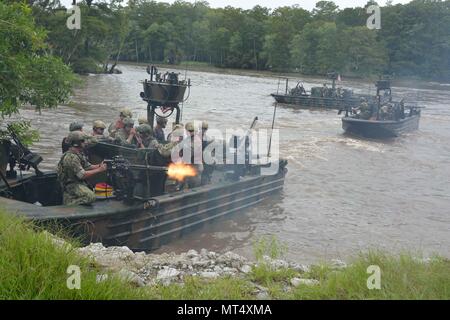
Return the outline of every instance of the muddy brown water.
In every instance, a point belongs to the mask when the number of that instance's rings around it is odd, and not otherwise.
[[[289,161],[285,186],[282,193],[249,210],[206,225],[184,237],[161,248],[157,252],[179,252],[192,248],[220,251],[231,250],[252,258],[254,244],[260,237],[273,235],[287,247],[286,258],[304,263],[333,258],[345,259],[361,250],[379,248],[395,252],[411,250],[429,255],[435,253],[450,257],[450,86],[425,82],[426,89],[393,87],[394,95],[408,98],[426,106],[421,119],[419,130],[404,136],[386,141],[364,140],[343,135],[340,117],[333,111],[298,110],[279,106],[277,112],[276,127],[280,129],[280,154]],[[72,104],[39,114],[30,109],[23,110],[22,117],[32,120],[32,125],[40,130],[41,140],[32,147],[45,158],[43,169],[54,169],[61,154],[60,140],[65,136],[72,121],[81,120],[86,123],[85,130],[89,130],[93,120],[100,119],[109,124],[116,118],[119,109],[125,106],[132,108],[135,117],[145,114],[146,104],[138,97],[143,88],[139,82],[148,76],[143,66],[121,65],[122,75],[93,75],[85,77],[85,84],[75,92]],[[183,106],[183,120],[206,119],[213,128],[247,128],[254,116],[259,116],[259,128],[270,128],[274,107],[271,92],[277,91],[279,80],[269,75],[251,76],[188,71],[193,84],[188,101]],[[341,85],[354,88],[356,92],[375,92],[370,82],[344,80]],[[323,79],[303,78],[307,89],[314,85],[322,85]]]

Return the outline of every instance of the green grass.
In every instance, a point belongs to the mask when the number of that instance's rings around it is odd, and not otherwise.
[[[450,260],[439,257],[434,257],[431,262],[427,263],[422,262],[414,256],[408,253],[401,254],[397,256],[388,255],[380,251],[370,251],[355,258],[347,268],[335,272],[328,265],[314,266],[306,276],[320,281],[320,285],[312,287],[302,286],[296,289],[293,293],[292,298],[297,299],[450,299]],[[366,273],[369,265],[375,265],[380,267],[381,275],[381,288],[369,290],[367,286],[367,279],[371,274]]]
[[[0,299],[233,299],[256,299],[255,285],[265,287],[271,299],[450,299],[450,260],[440,257],[435,257],[428,263],[422,262],[411,254],[391,255],[378,251],[372,251],[359,255],[352,260],[347,268],[336,270],[327,264],[313,265],[310,271],[303,274],[291,269],[274,270],[264,262],[263,255],[278,259],[285,249],[274,238],[261,240],[254,245],[258,263],[246,277],[225,277],[213,280],[207,280],[195,277],[186,277],[183,285],[173,284],[167,286],[155,285],[139,289],[110,274],[106,281],[96,283],[97,274],[105,274],[91,260],[78,256],[74,249],[78,244],[72,240],[68,240],[72,247],[56,246],[48,236],[31,224],[11,215],[6,214],[0,210]],[[69,276],[66,272],[69,265],[78,265],[81,270],[81,289],[68,290],[66,283]],[[378,265],[381,271],[381,289],[368,290],[366,283],[369,275],[366,268],[371,265]],[[298,277],[318,280],[320,284],[312,286],[302,285],[295,288],[289,285],[292,277]]]
[[[0,299],[137,299],[145,297],[141,290],[137,290],[116,277],[109,276],[108,280],[98,283],[96,281],[97,274],[104,273],[94,267],[89,260],[79,257],[73,248],[55,246],[52,241],[45,233],[34,230],[31,225],[16,217],[0,212]],[[78,265],[81,270],[81,286],[80,290],[75,289],[71,290],[67,288],[67,280],[70,275],[66,273],[69,265]]]

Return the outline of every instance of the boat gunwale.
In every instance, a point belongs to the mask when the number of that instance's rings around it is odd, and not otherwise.
[[[373,120],[359,119],[351,117],[342,117],[342,121],[345,122],[353,122],[357,123],[374,124],[372,125],[381,124],[400,124],[411,120],[415,118],[420,118],[420,115],[415,114],[417,115],[408,116],[404,118],[397,121],[393,120]]]
[[[132,204],[128,205],[114,198],[103,199],[99,199],[99,203],[108,201],[109,200],[116,204],[114,210],[107,206],[103,205],[93,207],[91,206],[77,205],[37,206],[33,204],[22,201],[0,197],[0,205],[13,212],[22,215],[27,219],[39,221],[62,219],[69,219],[73,218],[80,219],[100,217],[111,215],[118,215],[135,211],[142,211],[142,202],[138,204]],[[152,199],[157,200],[159,204],[163,204],[196,196],[199,192],[210,192],[226,188],[235,185],[246,183],[266,177],[273,177],[285,174],[279,170],[276,174],[264,176],[260,175],[254,176],[245,176],[239,181],[230,181],[214,186],[208,185],[190,189],[187,192],[184,190],[153,197]],[[35,177],[31,174],[23,178],[21,181],[25,181]],[[48,171],[43,174],[55,174],[55,171]],[[8,205],[4,206],[5,202]],[[19,208],[15,209],[16,205]],[[38,213],[32,213],[33,211]]]

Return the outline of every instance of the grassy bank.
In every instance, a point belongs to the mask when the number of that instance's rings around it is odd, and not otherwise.
[[[309,271],[301,273],[290,269],[274,270],[266,264],[262,262],[244,277],[229,277],[212,280],[207,280],[196,277],[186,278],[183,285],[173,284],[167,286],[155,285],[137,288],[113,275],[109,275],[108,280],[97,283],[97,275],[106,273],[91,261],[78,255],[75,250],[76,243],[70,241],[70,247],[57,245],[49,236],[18,218],[0,212],[0,299],[248,299],[261,298],[255,294],[255,287],[264,288],[267,292],[266,298],[279,299],[450,299],[450,261],[437,256],[426,263],[408,254],[393,256],[379,252],[367,253],[353,259],[347,268],[337,269],[328,264],[312,266]],[[381,271],[381,289],[368,290],[367,285],[368,274],[367,267],[371,265],[378,265]],[[66,272],[69,265],[80,266],[81,274],[80,290],[67,288],[67,280],[71,275]],[[317,284],[311,285],[301,284],[296,287],[289,284],[295,277],[317,280]],[[264,249],[260,246],[255,253],[258,259],[264,254]],[[276,256],[277,250],[268,246],[269,255]]]
[[[33,229],[31,225],[17,218],[0,211],[0,299],[136,299],[145,297],[142,293],[115,277],[110,277],[105,281],[97,283],[96,278],[100,271],[87,260],[78,256],[74,250],[76,243],[64,247],[56,246],[52,240],[47,234]],[[76,265],[80,267],[81,273],[81,286],[80,290],[75,289],[71,290],[67,288],[67,280],[70,275],[66,272],[70,265]]]

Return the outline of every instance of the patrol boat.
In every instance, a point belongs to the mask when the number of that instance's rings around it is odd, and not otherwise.
[[[40,172],[36,167],[42,159],[20,145],[15,147],[21,148],[20,157],[14,160],[19,164],[20,174],[14,174],[14,165],[10,165],[8,174],[1,173],[0,182],[0,207],[50,229],[54,226],[63,227],[73,236],[80,238],[84,243],[101,242],[107,246],[126,246],[135,251],[149,251],[185,234],[193,228],[211,220],[244,210],[257,205],[265,199],[276,194],[282,190],[287,169],[287,161],[282,159],[255,164],[250,161],[251,153],[247,137],[236,137],[225,144],[225,148],[237,151],[239,139],[243,138],[245,149],[245,163],[239,164],[230,163],[218,164],[211,170],[210,183],[187,189],[180,188],[180,182],[172,178],[183,174],[183,170],[171,172],[171,164],[154,149],[137,149],[127,146],[116,145],[108,141],[100,142],[88,150],[93,163],[105,160],[108,168],[105,177],[92,182],[97,184],[98,200],[91,205],[62,205],[62,192],[55,172]],[[180,109],[178,105],[183,101],[185,91],[190,87],[190,81],[178,80],[177,74],[171,73],[161,78],[155,67],[148,68],[151,78],[143,82],[144,90],[141,94],[142,99],[147,102],[147,108],[149,124],[153,125],[156,110],[164,110],[168,112],[176,112],[176,122],[180,119]],[[36,168],[35,174],[21,172],[31,167]],[[276,169],[268,173],[264,171],[272,166]],[[103,184],[105,187],[104,192],[100,191]]]
[[[421,112],[422,107],[410,104],[405,104],[403,100],[396,102],[392,101],[390,80],[383,79],[376,82],[377,91],[376,102],[370,102],[371,116],[367,119],[361,119],[354,109],[351,105],[347,105],[345,109],[345,115],[342,119],[342,129],[347,133],[369,138],[383,138],[396,137],[404,133],[410,132],[418,129]],[[387,101],[382,99],[386,99],[388,97]]]
[[[369,100],[373,99],[371,95],[354,94],[352,90],[347,88],[336,88],[336,81],[341,76],[335,72],[331,72],[326,75],[332,82],[329,88],[325,83],[323,87],[312,87],[310,92],[306,91],[301,81],[299,81],[293,89],[289,90],[289,79],[286,77],[285,90],[284,94],[272,93],[271,95],[277,103],[287,104],[295,108],[320,108],[342,110],[345,106],[356,107],[359,103],[361,98],[363,97]]]

